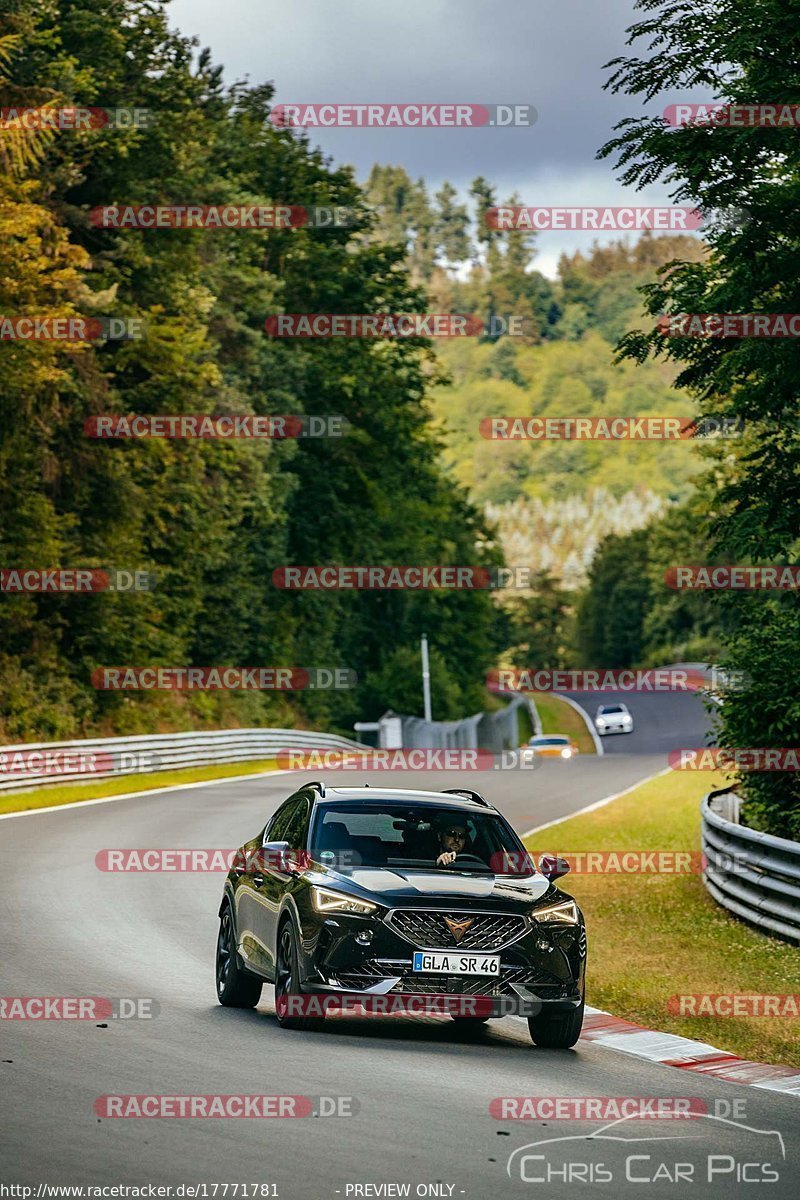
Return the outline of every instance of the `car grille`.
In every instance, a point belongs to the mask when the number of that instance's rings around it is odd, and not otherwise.
[[[427,949],[454,949],[490,951],[499,949],[519,939],[527,930],[528,926],[525,918],[518,915],[413,909],[392,911],[387,918],[389,925],[400,935],[417,947]],[[470,922],[459,941],[447,923],[448,919],[455,923]]]
[[[544,969],[524,965],[502,964],[500,978],[489,977],[449,976],[445,974],[426,974],[412,972],[410,960],[367,960],[357,968],[336,974],[336,981],[341,987],[357,991],[365,990],[383,979],[400,976],[398,983],[391,989],[391,993],[457,994],[495,996],[512,994],[512,984],[550,991],[554,989],[560,991],[565,987],[563,981]]]
[[[399,975],[404,971],[410,969],[410,963],[369,960],[350,970],[336,972],[335,979],[339,986],[356,990],[364,990],[385,979]]]

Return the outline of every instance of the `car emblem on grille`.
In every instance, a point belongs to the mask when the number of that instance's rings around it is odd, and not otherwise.
[[[456,944],[460,943],[469,927],[473,924],[474,918],[468,918],[460,921],[454,920],[446,916],[444,920],[451,932],[454,940]]]

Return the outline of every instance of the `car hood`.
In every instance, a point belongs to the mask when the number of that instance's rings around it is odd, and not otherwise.
[[[504,899],[512,903],[516,902],[526,906],[543,896],[551,885],[546,878],[537,872],[528,876],[507,877],[490,874],[471,874],[454,872],[445,869],[430,871],[396,868],[359,868],[346,873],[334,871],[308,873],[310,881],[333,887],[341,886],[344,890],[361,889],[389,904],[402,900],[420,900],[441,897],[475,900],[488,899]]]

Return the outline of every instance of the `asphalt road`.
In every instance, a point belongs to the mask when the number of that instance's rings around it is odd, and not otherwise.
[[[605,692],[601,694],[564,692],[593,719],[599,705],[625,703],[633,718],[634,728],[631,734],[613,734],[602,737],[604,755],[657,754],[662,756],[662,765],[667,766],[667,754],[673,750],[710,745],[710,731],[713,725],[713,714],[709,714],[700,696],[692,692],[636,693]]]
[[[0,865],[5,930],[1,995],[153,997],[160,1009],[152,1020],[0,1021],[0,1182],[7,1184],[275,1184],[280,1200],[308,1200],[404,1194],[373,1189],[382,1184],[410,1184],[409,1195],[469,1197],[541,1195],[543,1183],[523,1182],[552,1169],[547,1197],[576,1196],[591,1177],[602,1194],[626,1197],[667,1195],[678,1163],[691,1164],[696,1176],[682,1191],[701,1197],[738,1195],[796,1196],[800,1139],[799,1099],[684,1073],[585,1042],[569,1052],[533,1048],[524,1023],[512,1017],[465,1034],[447,1019],[333,1019],[319,1032],[289,1032],[276,1027],[269,986],[257,1011],[224,1010],[215,1002],[213,962],[221,874],[109,874],[96,869],[96,852],[113,847],[233,847],[252,835],[296,781],[285,774],[0,820]],[[628,786],[664,765],[663,753],[548,764],[533,772],[501,772],[469,778],[413,773],[391,784],[437,788],[467,783],[485,792],[524,832]],[[715,1120],[629,1123],[614,1136],[667,1141],[587,1141],[597,1124],[572,1121],[497,1121],[488,1112],[493,1097],[522,1096],[697,1096],[709,1102],[745,1100],[747,1130]],[[357,1115],[292,1119],[100,1119],[92,1106],[101,1094],[266,1093],[354,1098]],[[705,1186],[708,1155],[726,1155],[718,1182]],[[736,1183],[745,1162],[749,1178],[777,1169],[778,1182]],[[515,1156],[507,1175],[509,1155],[535,1140],[571,1137]]]

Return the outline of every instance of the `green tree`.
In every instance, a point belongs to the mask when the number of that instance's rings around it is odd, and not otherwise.
[[[798,301],[797,247],[800,242],[800,147],[791,130],[781,126],[689,125],[672,130],[659,115],[626,119],[600,155],[616,155],[623,183],[643,188],[662,178],[673,185],[673,200],[699,208],[707,217],[710,256],[700,262],[679,261],[664,268],[658,282],[645,288],[646,310],[653,317],[693,313],[795,312]],[[674,338],[653,328],[631,332],[621,342],[621,352],[639,361],[659,353],[681,364],[676,384],[689,391],[702,415],[730,416],[745,421],[748,436],[719,448],[711,481],[710,525],[714,550],[736,561],[796,561],[800,540],[800,350],[795,339]],[[648,56],[616,59],[609,87],[648,101],[661,94],[704,88],[725,104],[792,103],[796,97],[798,54],[794,11],[776,0],[761,0],[746,11],[732,0],[638,0],[646,18],[632,27],[630,40],[648,39]],[[736,747],[745,730],[751,746],[785,745],[787,734],[797,745],[796,702],[790,680],[768,668],[761,646],[787,647],[796,632],[795,596],[760,602],[736,596],[736,621],[729,643],[731,661],[740,661],[753,648],[753,687],[732,693],[722,710],[721,744]],[[800,780],[771,775],[742,778],[741,788],[775,832],[796,827],[800,800]]]
[[[560,669],[568,665],[572,603],[571,598],[551,575],[543,572],[532,580],[532,593],[509,598],[503,606],[510,623],[509,646],[506,656],[514,666],[525,669]]]
[[[644,649],[644,624],[651,600],[651,585],[649,575],[649,531],[641,530],[623,537],[611,535],[602,542],[590,568],[588,589],[581,596],[577,608],[576,631],[576,649],[581,667],[626,668],[638,662]]]
[[[465,205],[457,203],[457,190],[446,180],[435,196],[436,207],[435,214],[435,235],[436,243],[442,262],[450,266],[457,266],[469,259],[472,253],[472,247],[469,230],[469,214]]]

